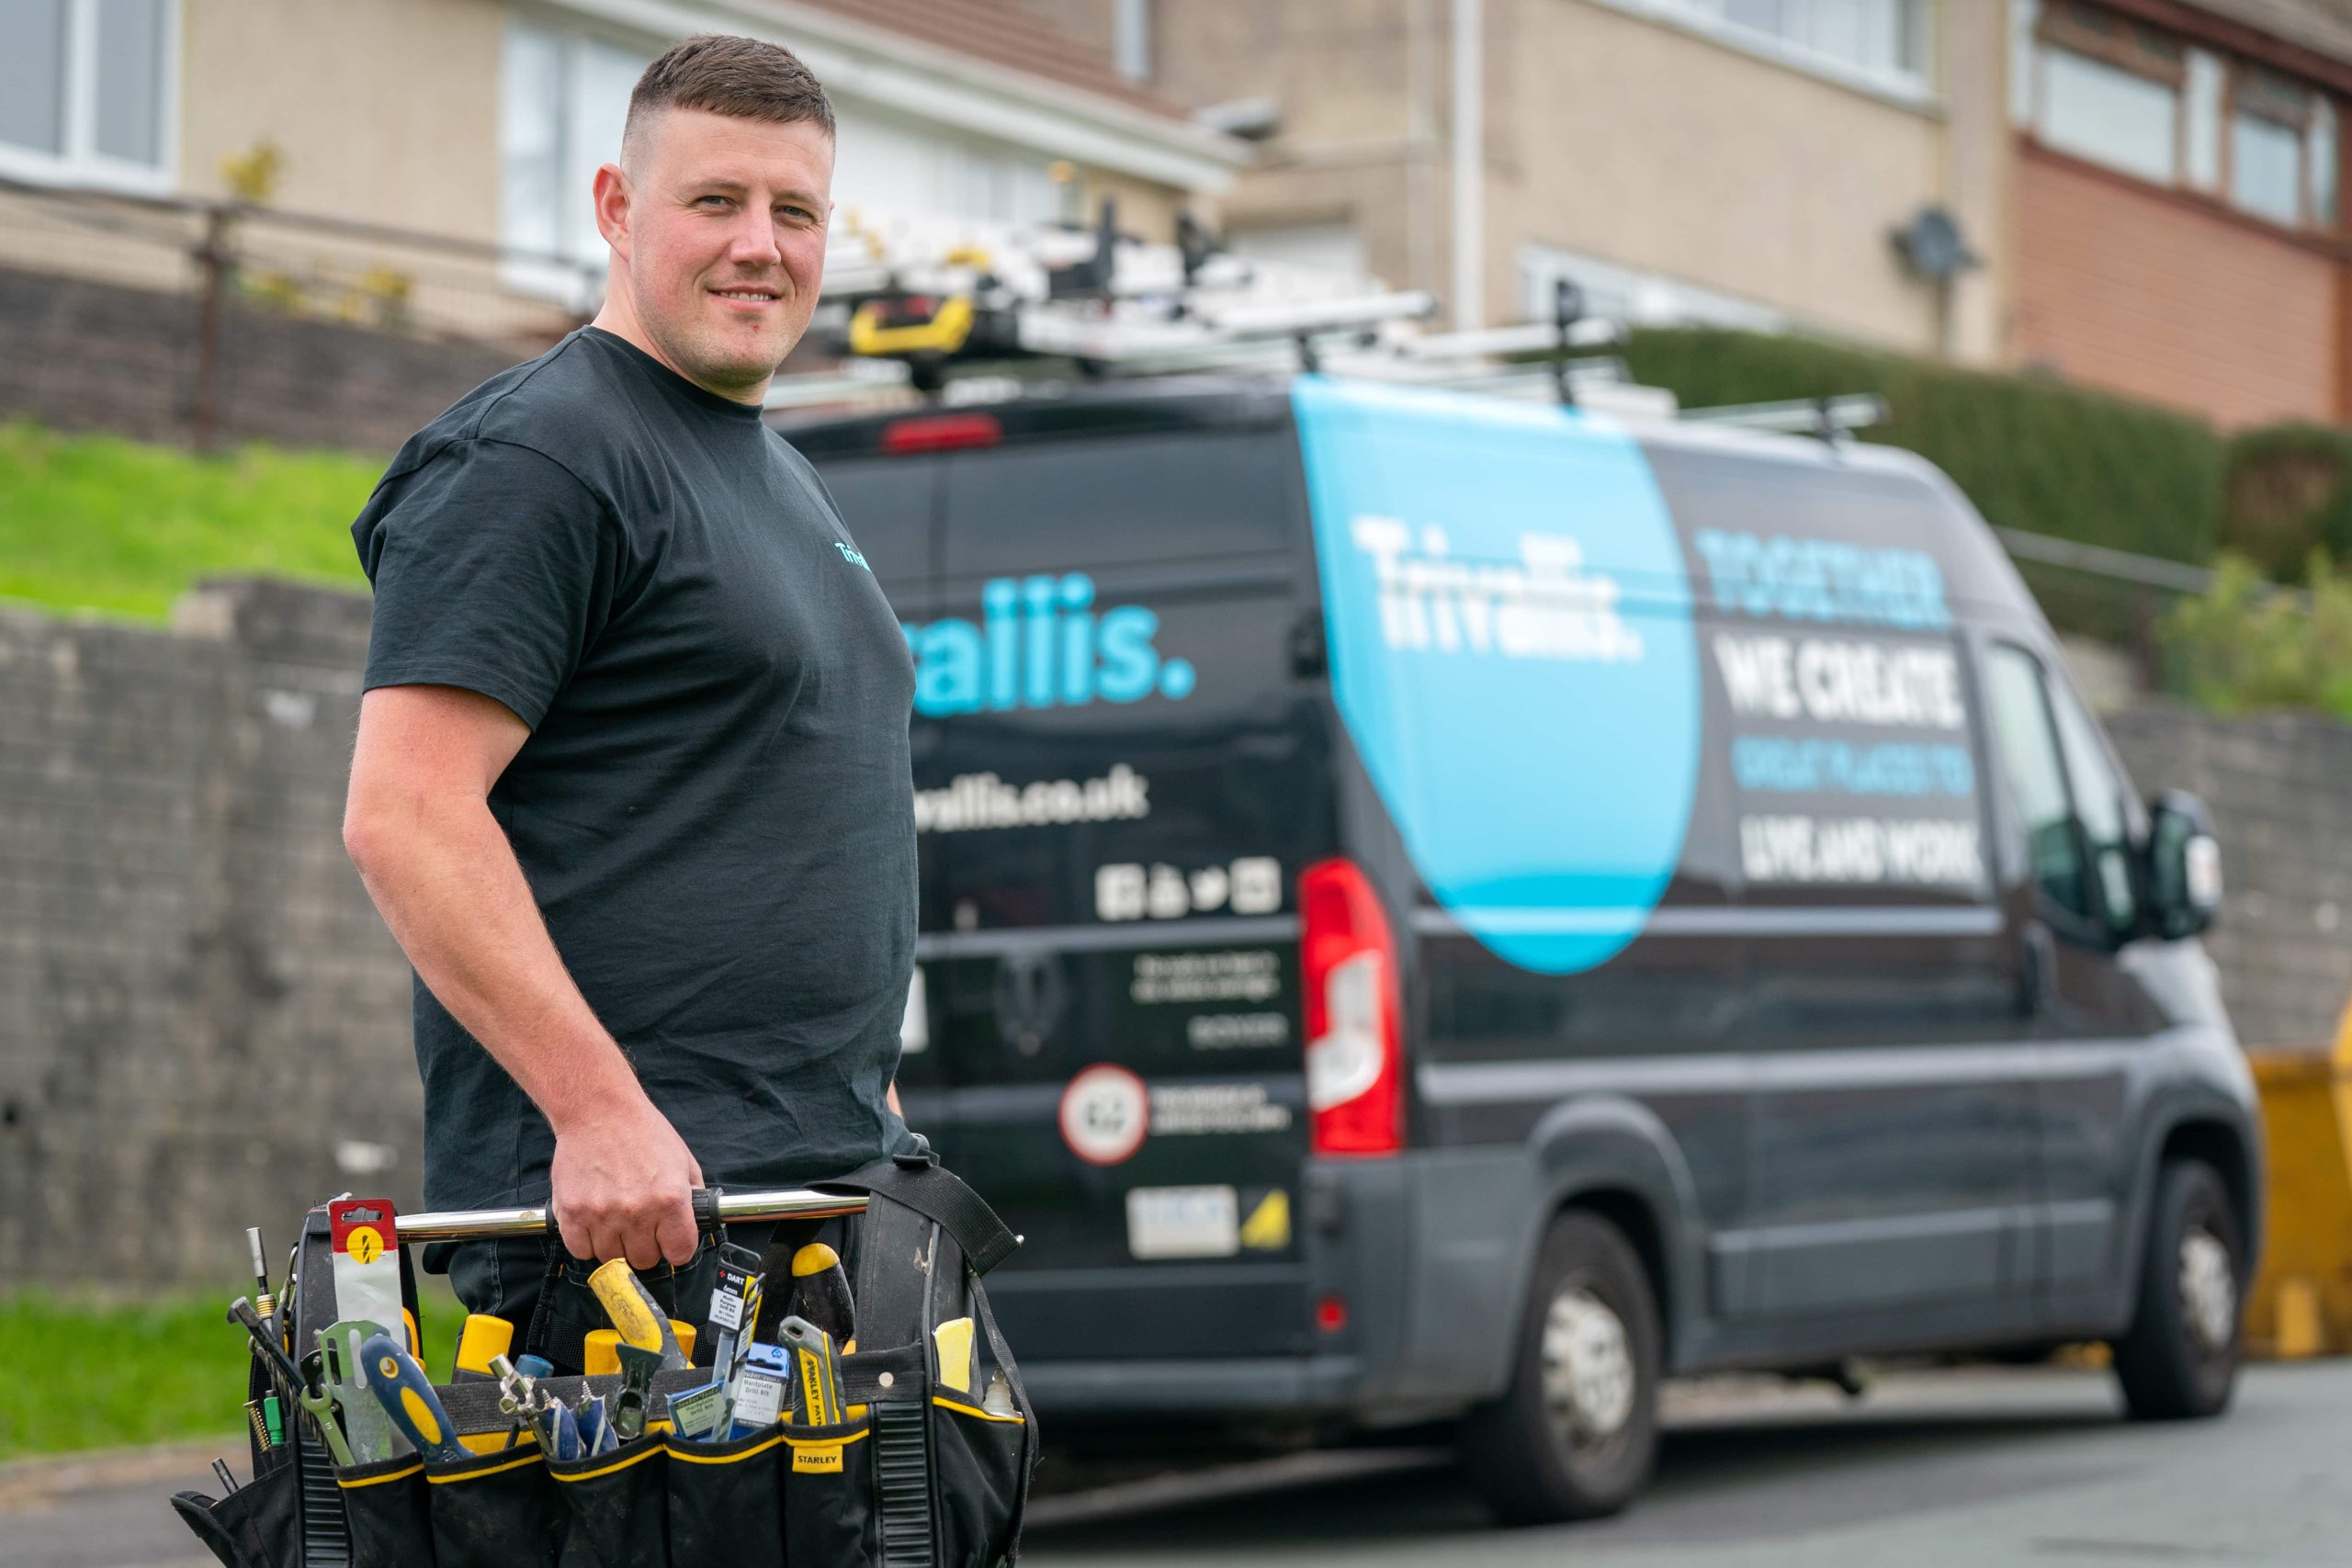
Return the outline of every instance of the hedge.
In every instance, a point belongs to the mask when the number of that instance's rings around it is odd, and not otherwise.
[[[1686,408],[1863,392],[1879,392],[1890,405],[1891,420],[1860,437],[1916,450],[1943,468],[1993,524],[2199,565],[2211,560],[2219,542],[2229,446],[2211,426],[2196,418],[2042,378],[1961,369],[1928,361],[1802,338],[1711,329],[1643,329],[1634,333],[1623,353],[1635,380],[1673,390]]]
[[[2352,430],[2293,422],[2245,432],[2232,442],[2220,544],[2248,560],[2275,581],[2307,582],[2315,551],[2340,562],[2352,560]]]

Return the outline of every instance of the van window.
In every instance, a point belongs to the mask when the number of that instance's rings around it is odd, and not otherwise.
[[[2063,682],[2049,682],[2074,807],[2086,841],[2106,919],[2118,935],[2127,934],[2135,926],[2137,911],[2132,874],[2132,820],[2127,809],[2129,796],[2078,700]]]
[[[2000,644],[1988,652],[1985,684],[1995,741],[2026,838],[2031,875],[2047,900],[2086,923],[2097,919],[2087,870],[2041,668],[2031,654]]]
[[[1295,452],[1277,429],[1181,431],[1035,442],[953,454],[942,571],[950,578],[1261,556],[1284,548],[1296,486]]]

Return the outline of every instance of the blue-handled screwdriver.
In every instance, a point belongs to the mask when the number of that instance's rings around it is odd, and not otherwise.
[[[360,1348],[366,1383],[395,1427],[426,1460],[451,1462],[465,1460],[469,1452],[457,1440],[454,1427],[424,1372],[411,1355],[386,1335],[371,1336]]]

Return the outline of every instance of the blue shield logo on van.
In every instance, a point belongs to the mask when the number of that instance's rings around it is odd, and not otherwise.
[[[1700,760],[1702,705],[1689,581],[1672,520],[1637,443],[1605,423],[1561,409],[1302,377],[1293,388],[1324,596],[1334,697],[1343,722],[1435,900],[1492,953],[1528,970],[1564,975],[1599,966],[1634,941],[1670,882],[1687,832]]]

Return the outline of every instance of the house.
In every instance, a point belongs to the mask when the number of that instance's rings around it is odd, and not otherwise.
[[[2010,84],[2015,138],[2015,259],[2009,355],[2016,364],[2203,413],[2227,427],[2287,419],[2344,422],[2352,415],[2352,330],[2345,310],[2352,257],[2345,226],[2343,141],[2352,85],[2352,5],[2344,0],[2013,0]]]
[[[435,234],[596,265],[604,254],[588,201],[594,169],[616,155],[629,90],[644,65],[673,40],[698,30],[750,33],[793,48],[828,85],[840,118],[835,195],[842,209],[1017,221],[1091,215],[1102,195],[1118,196],[1124,227],[1164,239],[1185,206],[1211,202],[1251,155],[1246,144],[1202,126],[1006,0],[27,0],[0,9],[0,177],[153,196],[222,197],[226,162],[266,142],[281,154],[272,203],[293,211]]]
[[[1548,316],[1555,278],[1576,280],[1595,308],[1638,321],[1800,330],[1986,364],[2000,358],[2008,243],[2003,111],[2005,20],[1999,0],[1351,0],[1272,6],[1248,0],[1022,0],[1149,87],[1261,145],[1224,204],[1233,243],[1245,252],[1326,261],[1438,293],[1464,327]],[[1894,243],[1927,214],[1942,253]]]
[[[989,225],[1091,216],[1113,197],[1125,231],[1166,240],[1186,209],[1206,219],[1253,149],[1207,127],[1008,0],[16,0],[0,7],[0,414],[206,446],[243,438],[388,449],[487,374],[537,351],[579,320],[601,289],[605,253],[590,209],[594,170],[616,155],[629,91],[646,63],[674,39],[699,31],[746,32],[791,47],[827,85],[838,113],[835,244],[862,258],[865,237],[906,218],[986,241]],[[211,203],[266,188],[266,206],[226,212]]]

